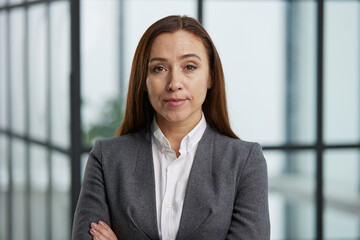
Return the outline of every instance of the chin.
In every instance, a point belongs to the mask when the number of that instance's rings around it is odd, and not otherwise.
[[[172,115],[168,116],[165,118],[167,121],[172,123],[181,122],[185,121],[188,117],[189,116],[175,116]]]
[[[171,123],[178,123],[186,121],[191,119],[193,114],[194,113],[192,113],[188,111],[176,111],[165,114],[167,115],[162,115],[162,118],[168,122]]]

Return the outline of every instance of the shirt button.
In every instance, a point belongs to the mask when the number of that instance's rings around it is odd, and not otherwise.
[[[170,204],[169,202],[164,205],[168,208],[172,207],[171,206],[171,202]]]
[[[169,167],[168,170],[171,174],[172,173],[174,172],[174,168],[173,167]]]

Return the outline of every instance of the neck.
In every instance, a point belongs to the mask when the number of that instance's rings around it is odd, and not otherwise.
[[[179,151],[182,139],[198,124],[201,119],[201,115],[200,114],[200,118],[195,122],[186,123],[188,122],[177,123],[179,122],[174,123],[166,121],[162,121],[157,118],[157,123],[159,127],[164,135],[168,140],[171,146],[172,150],[176,151],[175,152],[178,157],[180,155]]]

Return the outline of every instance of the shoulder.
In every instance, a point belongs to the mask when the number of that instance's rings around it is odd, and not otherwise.
[[[95,141],[93,148],[90,152],[94,154],[102,157],[108,155],[112,155],[121,153],[123,154],[127,154],[127,152],[132,152],[140,146],[146,146],[147,144],[151,144],[151,138],[150,133],[146,132],[138,132],[134,133],[131,133],[124,135],[107,139],[99,139]]]
[[[140,141],[144,141],[149,140],[150,142],[150,133],[148,132],[138,132],[134,133],[129,133],[125,135],[120,136],[106,139],[99,139],[94,143],[96,144],[100,144],[106,147],[110,148],[115,146],[116,147],[124,144],[128,145],[139,142]]]
[[[210,129],[207,131],[212,132],[213,136],[213,144],[215,154],[216,152],[221,154],[225,157],[234,157],[242,159],[246,159],[250,157],[250,155],[257,155],[262,156],[262,148],[260,144],[256,142],[251,142],[233,138],[226,136],[216,131],[210,127],[207,127]]]

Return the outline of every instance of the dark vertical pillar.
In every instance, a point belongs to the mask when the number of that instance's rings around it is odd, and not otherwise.
[[[323,178],[323,154],[324,150],[323,133],[323,84],[324,78],[323,69],[324,55],[323,51],[324,47],[324,0],[318,0],[317,3],[317,69],[317,125],[317,137],[316,146],[317,150],[316,183],[316,227],[317,230],[316,237],[319,240],[323,240],[323,223],[324,201]]]
[[[197,20],[201,23],[203,23],[203,1],[205,0],[197,0]]]
[[[74,214],[78,197],[80,190],[81,185],[80,172],[80,162],[82,145],[81,142],[81,123],[80,104],[81,100],[80,81],[80,12],[80,0],[72,0],[71,3],[71,60],[70,99],[71,107],[70,105],[71,113],[71,173],[71,217]]]

